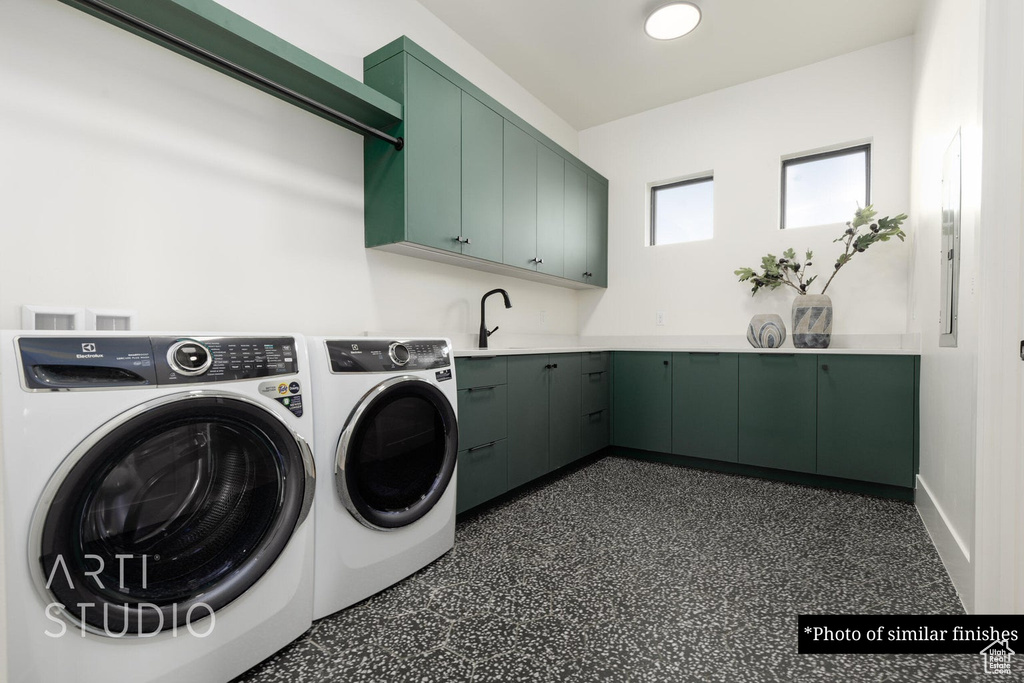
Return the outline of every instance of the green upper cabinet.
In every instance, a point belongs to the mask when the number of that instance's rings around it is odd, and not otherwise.
[[[605,287],[607,282],[607,180],[573,155],[404,36],[364,58],[364,83],[403,106],[403,120],[385,131],[404,140],[403,150],[370,137],[364,142],[365,246],[573,288]]]
[[[539,144],[537,154],[537,260],[536,267],[539,272],[561,277],[564,273],[564,216],[565,192],[564,187],[565,163],[562,156]]]
[[[732,462],[737,462],[738,430],[738,355],[730,353],[674,353],[673,359],[672,428],[672,452],[681,455]]]
[[[738,461],[747,464],[807,473],[816,472],[817,356],[811,355],[772,353],[747,353],[739,356],[739,410]]]
[[[503,258],[504,263],[519,268],[536,270],[537,238],[537,154],[538,142],[510,122],[504,121],[504,158],[503,233],[504,237]]]
[[[409,239],[422,245],[459,252],[461,224],[461,126],[462,104],[461,92],[456,86],[414,58],[410,58],[408,64],[409,75],[407,105],[408,121],[406,129],[409,140],[404,151],[408,160],[407,178],[416,180],[408,183],[408,233]]]
[[[586,282],[602,287],[607,287],[608,225],[608,188],[607,183],[592,177],[588,177],[587,244],[587,269],[585,277]]]
[[[462,92],[462,211],[461,222],[462,254],[495,262],[502,262],[503,240],[502,236],[503,156],[503,118],[467,93]]]
[[[817,473],[844,478],[908,487],[914,486],[914,453],[915,357],[909,356],[818,355],[817,431]]]
[[[612,433],[613,445],[667,453],[671,451],[672,431],[672,382],[671,353],[651,352],[615,352],[613,356]]]
[[[566,163],[564,169],[564,277],[581,282],[587,281],[588,203],[588,175],[574,165]]]

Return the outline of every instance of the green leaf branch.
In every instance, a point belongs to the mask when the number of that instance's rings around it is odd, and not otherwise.
[[[872,205],[857,209],[853,220],[846,223],[846,231],[833,241],[843,243],[844,251],[836,260],[833,271],[822,289],[823,295],[840,269],[852,260],[854,256],[867,250],[873,243],[889,241],[894,237],[904,242],[906,233],[900,228],[908,216],[904,213],[893,217],[886,217],[873,221],[877,214]],[[745,267],[735,270],[740,282],[750,282],[753,296],[762,288],[774,290],[781,286],[790,287],[802,295],[808,293],[809,286],[817,279],[817,275],[808,276],[807,268],[812,265],[813,252],[807,250],[802,264],[797,258],[795,251],[791,248],[786,250],[781,258],[769,253],[762,258],[761,272]]]

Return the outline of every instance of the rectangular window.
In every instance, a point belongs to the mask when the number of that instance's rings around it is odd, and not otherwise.
[[[864,207],[870,203],[870,144],[840,150],[804,156],[782,161],[782,208],[781,227],[785,229],[842,223],[851,220],[858,206]]]
[[[651,187],[651,245],[671,244],[711,239],[713,235],[713,175]]]

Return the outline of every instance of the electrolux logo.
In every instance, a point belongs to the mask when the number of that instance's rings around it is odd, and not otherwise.
[[[105,354],[97,353],[97,345],[93,342],[81,344],[82,353],[75,354],[77,359],[82,359],[103,358]]]

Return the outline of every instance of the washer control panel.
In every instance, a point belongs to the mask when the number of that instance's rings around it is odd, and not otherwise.
[[[294,374],[298,372],[294,337],[212,337],[80,336],[45,337],[25,336],[18,339],[24,384],[27,389],[83,389],[228,381]]]
[[[205,337],[189,338],[153,337],[152,342],[157,362],[157,377],[161,384],[227,381],[292,374],[298,371],[295,353],[295,340],[290,337]]]
[[[326,340],[326,346],[332,372],[336,374],[358,373],[402,372],[446,368],[451,366],[451,348],[446,340],[387,340],[363,338],[350,339]]]

